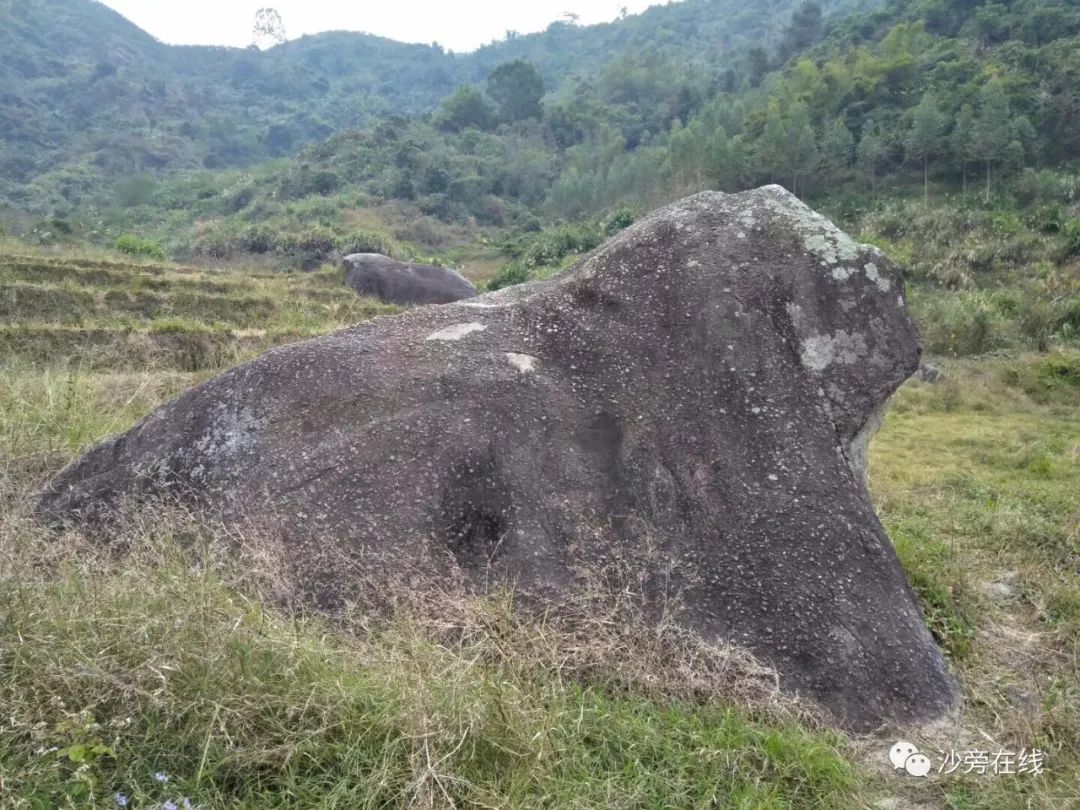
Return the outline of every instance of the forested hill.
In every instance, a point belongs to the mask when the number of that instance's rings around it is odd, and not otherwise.
[[[104,178],[179,169],[234,167],[293,153],[303,145],[347,128],[361,127],[392,115],[414,115],[431,109],[463,82],[481,83],[498,64],[524,58],[537,67],[549,91],[557,90],[570,76],[588,77],[626,52],[673,60],[714,77],[753,46],[776,44],[797,0],[765,0],[751,5],[740,0],[686,0],[607,24],[583,27],[562,20],[540,34],[508,37],[470,54],[450,54],[437,45],[409,45],[365,34],[336,32],[304,37],[267,50],[167,46],[93,0],[0,0],[0,197],[21,208],[41,201],[22,185],[62,168],[44,183],[66,200],[80,200]],[[827,12],[874,4],[877,0],[830,0],[823,5]]]

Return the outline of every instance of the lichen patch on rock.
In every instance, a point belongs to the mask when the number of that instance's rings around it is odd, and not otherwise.
[[[476,332],[483,331],[487,328],[483,324],[475,322],[457,324],[444,328],[427,336],[424,340],[431,341],[456,341]]]

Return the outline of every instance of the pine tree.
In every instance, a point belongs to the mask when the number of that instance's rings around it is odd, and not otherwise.
[[[783,162],[788,173],[792,178],[792,193],[798,195],[799,177],[812,173],[817,166],[820,158],[808,108],[805,104],[799,103],[789,108],[787,120],[785,121],[784,136]]]
[[[949,147],[953,155],[953,159],[961,169],[963,194],[967,193],[967,175],[968,163],[973,157],[972,141],[975,116],[974,111],[970,104],[964,104],[961,108],[956,117],[953,129],[949,139]]]
[[[872,192],[876,197],[876,183],[878,171],[888,153],[888,146],[878,124],[869,120],[864,127],[862,135],[857,148],[857,163],[861,171],[870,178]]]
[[[970,142],[973,153],[985,166],[986,177],[985,202],[989,204],[992,179],[992,166],[1005,158],[1008,145],[1014,140],[1015,124],[1012,120],[1010,105],[1002,82],[998,79],[993,79],[982,88],[979,94],[977,113],[973,122]]]
[[[821,147],[821,155],[822,165],[829,180],[836,180],[842,178],[852,164],[855,151],[855,140],[850,130],[842,118],[837,117],[830,120],[826,125],[823,133]]]
[[[931,94],[926,93],[912,113],[910,126],[905,136],[904,147],[908,160],[922,163],[924,178],[924,201],[928,201],[928,176],[930,160],[940,155],[945,147],[945,136],[947,121],[936,100]]]

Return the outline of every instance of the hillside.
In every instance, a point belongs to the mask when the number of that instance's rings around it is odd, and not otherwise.
[[[467,54],[451,54],[436,45],[409,45],[366,34],[335,32],[305,37],[267,50],[168,46],[157,41],[95,0],[4,0],[0,7],[0,198],[18,210],[61,211],[111,195],[115,181],[145,172],[156,174],[182,169],[238,167],[286,154],[343,129],[363,127],[393,115],[416,115],[432,110],[462,82],[481,82],[500,63],[526,57],[538,66],[548,89],[556,92],[570,76],[589,76],[623,53],[642,50],[713,73],[752,44],[775,40],[796,0],[772,0],[766,13],[750,13],[735,0],[687,0],[609,24],[584,28],[558,22],[543,33],[513,38]],[[847,9],[857,0],[830,0],[826,8]]]

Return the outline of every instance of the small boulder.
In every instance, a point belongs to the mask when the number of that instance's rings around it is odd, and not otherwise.
[[[343,260],[346,284],[360,295],[375,297],[385,302],[404,305],[413,304],[444,304],[475,297],[477,293],[475,286],[459,273],[451,269],[433,265],[405,263],[377,253],[359,253],[346,256]]]
[[[929,364],[921,363],[913,376],[917,380],[931,384],[937,384],[942,379],[942,373],[939,368]]]

